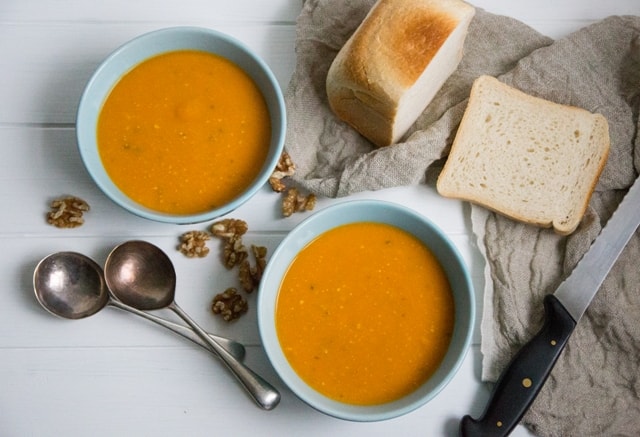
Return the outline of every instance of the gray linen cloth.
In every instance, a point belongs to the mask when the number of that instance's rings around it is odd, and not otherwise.
[[[518,223],[474,205],[470,209],[472,226],[480,251],[486,262],[482,326],[483,380],[495,381],[514,353],[540,329],[544,319],[542,299],[570,273],[611,215],[640,170],[640,149],[637,136],[640,68],[640,17],[610,17],[556,41],[539,33],[519,21],[478,9],[469,29],[462,62],[400,144],[378,149],[333,115],[326,101],[325,77],[333,58],[373,5],[374,0],[307,0],[298,19],[296,42],[297,63],[285,96],[289,120],[285,147],[298,167],[294,182],[319,195],[337,197],[368,190],[423,183],[432,185],[452,142],[464,110],[471,84],[479,75],[488,74],[530,94],[603,114],[608,119],[611,139],[610,155],[580,227],[570,236],[562,237],[549,230]],[[535,433],[541,436],[640,436],[640,234],[636,232],[569,341],[554,370],[523,421]]]

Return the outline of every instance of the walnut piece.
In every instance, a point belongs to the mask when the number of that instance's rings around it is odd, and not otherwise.
[[[246,233],[248,229],[248,225],[245,221],[238,219],[225,219],[215,223],[211,227],[211,231],[213,235],[224,240],[223,257],[223,264],[229,269],[243,262],[247,258],[248,253],[242,241],[242,235]]]
[[[47,222],[50,224],[59,228],[74,228],[80,226],[84,223],[83,213],[89,211],[90,208],[87,202],[75,196],[66,196],[53,200],[51,203],[51,210],[47,215]]]
[[[180,242],[178,249],[181,253],[190,258],[197,257],[203,258],[209,253],[209,249],[206,245],[206,241],[210,240],[210,236],[207,232],[199,231],[190,231],[183,234],[180,238]]]
[[[258,286],[262,277],[262,275],[266,266],[266,261],[267,247],[252,245],[251,247],[252,253],[255,259],[255,266],[252,268],[247,258],[240,264],[239,271],[239,280],[244,290],[248,293],[253,292]]]
[[[266,265],[267,247],[251,245],[251,253],[255,261],[255,266],[250,265],[249,253],[242,241],[242,237],[248,230],[247,222],[237,219],[226,219],[215,223],[210,227],[213,235],[222,239],[224,243],[223,252],[223,263],[228,270],[238,265],[238,278],[243,290],[247,293],[251,293],[258,287]],[[215,296],[212,306],[212,311],[217,314],[222,314],[223,319],[227,321],[235,320],[247,311],[247,300],[239,294],[235,288],[229,288],[222,293]]]
[[[285,177],[292,176],[295,172],[296,167],[287,152],[283,152],[280,157],[279,161],[269,179],[269,182],[272,188],[276,192],[281,192],[285,190],[286,186],[282,181]]]
[[[242,296],[238,294],[236,288],[228,288],[222,293],[215,296],[212,303],[212,309],[213,313],[221,315],[224,320],[228,322],[238,318],[248,310],[248,304],[246,299]]]
[[[282,202],[282,212],[285,217],[289,217],[295,212],[299,212],[310,211],[314,209],[316,204],[316,197],[312,192],[306,196],[302,195],[297,189],[292,187],[286,193]]]
[[[229,218],[213,223],[211,227],[211,231],[214,236],[229,239],[229,238],[238,237],[246,233],[248,229],[248,225],[245,221],[238,219]]]
[[[223,250],[223,258],[224,264],[227,269],[231,269],[235,266],[242,263],[248,257],[248,253],[244,245],[240,236],[231,238],[225,240],[225,244]]]

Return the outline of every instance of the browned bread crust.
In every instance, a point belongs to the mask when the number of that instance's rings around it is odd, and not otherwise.
[[[460,0],[379,0],[333,61],[327,76],[326,88],[330,106],[337,116],[352,126],[376,145],[384,146],[397,142],[424,109],[458,64],[462,55],[462,47],[469,23],[475,12],[474,8]]]

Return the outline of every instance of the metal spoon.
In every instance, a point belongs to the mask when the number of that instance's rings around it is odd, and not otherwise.
[[[68,319],[80,319],[93,315],[108,305],[127,311],[154,322],[188,339],[210,351],[210,346],[188,327],[174,323],[131,307],[119,301],[113,297],[106,286],[105,280],[102,268],[90,258],[79,253],[71,252],[59,252],[49,255],[40,261],[34,270],[33,284],[36,297],[40,304],[48,311],[54,315]],[[245,347],[238,342],[208,333],[231,354],[241,361],[245,357]]]
[[[172,263],[168,256],[159,248],[150,243],[143,241],[128,241],[114,248],[107,258],[105,266],[105,277],[108,286],[119,300],[141,310],[151,310],[165,308],[171,309],[189,325],[204,340],[217,352],[222,360],[250,394],[256,403],[265,410],[272,410],[280,402],[280,393],[262,378],[244,365],[213,340],[179,307],[175,301],[176,274]]]

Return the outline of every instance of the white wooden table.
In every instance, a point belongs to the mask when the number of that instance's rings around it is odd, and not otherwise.
[[[108,200],[93,184],[81,164],[74,136],[75,111],[83,86],[102,59],[126,40],[150,30],[177,25],[194,25],[214,28],[239,38],[265,58],[284,90],[294,67],[295,20],[301,8],[301,0],[136,0],[108,0],[97,2],[78,0],[1,0],[0,5],[0,202],[3,206],[0,221],[0,436],[68,436],[263,435],[320,436],[455,435],[461,415],[481,413],[490,390],[480,380],[479,333],[461,369],[445,390],[423,408],[395,420],[370,424],[352,423],[324,416],[302,403],[277,379],[260,345],[255,316],[255,295],[250,298],[251,311],[236,323],[227,325],[208,311],[213,295],[234,284],[235,274],[223,270],[217,258],[218,245],[211,241],[212,253],[205,259],[187,259],[175,250],[178,236],[190,228],[151,222],[132,216]],[[143,320],[110,308],[82,321],[61,320],[45,312],[35,300],[31,282],[35,264],[45,255],[62,249],[83,252],[102,264],[111,248],[124,240],[145,239],[167,250],[178,272],[177,300],[205,329],[243,341],[247,346],[247,363],[282,390],[282,403],[272,412],[259,411],[219,361],[194,345]],[[559,37],[611,14],[640,14],[638,0],[511,0],[475,0],[475,6],[520,19],[549,36]],[[459,248],[468,263],[476,285],[479,322],[482,297],[481,279],[483,267],[468,227],[467,208],[460,203],[439,198],[431,186],[413,186],[360,194],[353,197],[395,200],[419,211],[442,227]],[[299,214],[285,220],[279,216],[279,198],[266,188],[230,216],[246,220],[251,230],[245,241],[263,244],[272,251],[288,230],[309,214]],[[62,231],[45,223],[49,201],[65,193],[85,198],[92,209],[83,228]],[[343,200],[320,199],[318,209]],[[528,435],[522,426],[513,435]]]

